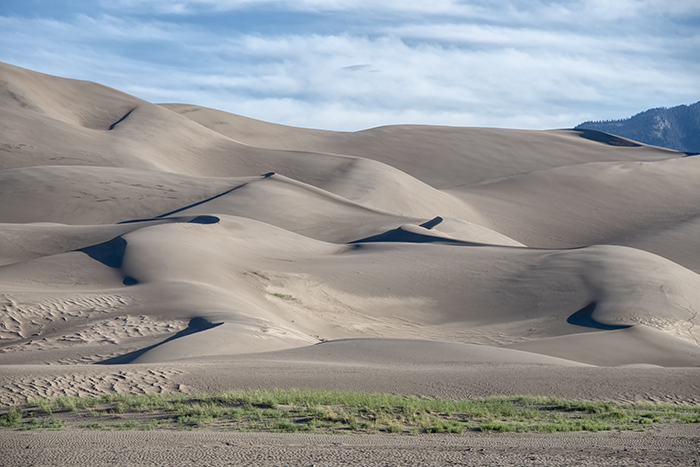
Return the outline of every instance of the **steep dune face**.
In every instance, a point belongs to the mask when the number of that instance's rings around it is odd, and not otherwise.
[[[590,137],[571,131],[530,131],[410,126],[386,127],[349,134],[284,127],[190,105],[154,105],[102,86],[47,76],[0,64],[0,312],[0,364],[69,363],[151,363],[276,351],[280,355],[322,358],[316,350],[297,350],[326,339],[369,338],[338,343],[339,355],[368,359],[368,349],[440,362],[449,355],[467,362],[551,365],[625,365],[700,366],[700,282],[697,246],[700,163],[672,151]]]

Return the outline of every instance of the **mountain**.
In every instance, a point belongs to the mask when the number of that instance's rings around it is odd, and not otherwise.
[[[648,144],[677,150],[682,152],[693,153],[700,153],[700,101],[690,105],[682,105],[670,108],[656,108],[647,110],[627,119],[603,121],[588,121],[579,125],[574,129],[581,130],[585,129],[595,130],[620,136]]]

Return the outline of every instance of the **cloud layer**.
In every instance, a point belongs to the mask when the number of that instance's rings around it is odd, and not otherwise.
[[[40,11],[0,11],[0,60],[46,73],[97,81],[154,102],[189,102],[289,125],[345,130],[355,130],[384,124],[413,123],[530,128],[536,129],[570,127],[589,119],[621,118],[651,107],[700,101],[700,8],[695,1],[632,1],[526,2],[388,1],[382,2],[354,1],[158,0],[113,0],[60,10],[60,1]]]

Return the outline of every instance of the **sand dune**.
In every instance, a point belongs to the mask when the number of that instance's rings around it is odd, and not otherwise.
[[[696,189],[695,175],[700,165],[700,157],[678,157],[673,159],[651,162],[609,162],[584,164],[528,173],[476,186],[465,187],[449,191],[466,200],[478,200],[480,209],[491,218],[496,229],[530,246],[549,247],[571,247],[605,243],[618,243],[622,239],[643,232],[671,227],[698,216],[700,196]],[[558,196],[550,196],[555,191]]]
[[[541,352],[562,358],[575,357],[577,361],[603,366],[608,365],[619,365],[624,361],[626,365],[654,365],[670,367],[677,366],[694,366],[700,356],[697,344],[680,342],[655,328],[643,326],[632,326],[626,329],[604,331],[549,338],[512,345],[508,347],[535,353]]]
[[[167,104],[163,106],[221,134],[250,145],[272,149],[287,149],[352,155],[383,162],[415,177],[441,190],[536,171],[595,162],[638,161],[653,161],[682,157],[685,153],[640,144],[632,147],[611,143],[609,139],[591,137],[589,131],[571,130],[533,131],[484,128],[468,128],[406,125],[382,127],[358,132],[335,132],[294,128],[255,120],[193,105]]]
[[[448,369],[494,368],[501,389],[512,394],[516,375],[545,378],[525,389],[532,392],[561,384],[579,371],[597,370],[595,397],[616,397],[604,382],[614,376],[602,367],[621,367],[646,389],[631,397],[664,398],[651,384],[668,366],[683,377],[677,398],[693,402],[691,381],[700,376],[700,317],[699,193],[700,159],[602,134],[567,130],[537,131],[416,126],[397,126],[345,133],[284,127],[193,105],[150,103],[97,84],[57,78],[0,63],[0,368],[12,379],[0,389],[1,400],[67,391],[206,389],[238,384],[219,375],[235,367],[267,371],[265,384],[288,386],[303,382],[296,376],[342,368],[376,379],[371,388],[395,391],[395,380],[420,393],[423,389],[409,382],[416,372],[440,371],[431,396],[455,384]],[[313,386],[332,386],[354,380],[342,372],[336,377],[309,379]],[[111,367],[134,375],[133,385],[105,384],[117,377]],[[147,368],[163,372],[150,386]],[[286,366],[298,375],[279,373]]]
[[[411,340],[401,339],[361,338],[359,339],[341,339],[324,343],[289,350],[247,355],[245,359],[251,361],[259,360],[288,361],[298,362],[303,361],[331,364],[372,365],[381,367],[389,365],[429,365],[439,361],[444,365],[449,365],[469,363],[476,364],[510,364],[515,363],[535,365],[588,366],[577,362],[504,348],[497,348],[480,345],[433,341],[415,339]]]

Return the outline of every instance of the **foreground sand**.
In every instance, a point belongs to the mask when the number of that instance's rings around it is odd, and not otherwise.
[[[42,465],[65,465],[66,458],[75,466],[112,466],[117,458],[120,465],[199,465],[320,466],[352,465],[375,466],[455,465],[484,466],[520,465],[524,466],[551,465],[617,466],[640,465],[697,465],[697,454],[700,444],[696,431],[684,427],[667,425],[653,428],[644,433],[629,432],[543,435],[531,434],[478,434],[466,436],[396,436],[386,435],[364,436],[290,435],[240,433],[174,432],[114,432],[0,433],[0,448],[9,465],[19,466]]]
[[[428,349],[434,344],[418,341],[382,342],[382,355],[371,359],[371,352],[353,352],[341,340],[306,348],[301,352],[288,351],[212,358],[205,361],[198,359],[171,363],[118,365],[13,365],[3,367],[3,378],[0,395],[2,403],[20,403],[28,398],[64,395],[94,395],[114,391],[123,393],[174,392],[215,392],[235,388],[302,388],[369,391],[448,398],[480,397],[494,395],[547,395],[577,399],[612,400],[624,402],[662,402],[700,404],[700,368],[690,368],[564,366],[560,365],[497,362],[473,361],[458,354],[449,356]],[[407,352],[402,356],[396,355],[408,348],[426,351],[421,358]]]
[[[630,401],[700,402],[700,158],[595,132],[564,130],[540,131],[412,126],[395,126],[343,133],[284,127],[192,105],[155,105],[97,84],[57,78],[0,63],[0,403],[8,404],[39,396],[98,394],[106,391],[129,392],[196,391],[251,387],[300,387],[362,390],[445,397],[524,394]],[[650,433],[549,437],[471,437],[419,441],[414,455],[465,455],[468,463],[480,458],[474,451],[436,449],[431,443],[473,443],[499,438],[522,446],[555,443],[539,452],[547,463],[575,461],[573,451],[555,460],[558,439],[573,443],[594,458],[609,452],[581,440],[644,444],[646,450],[669,448],[682,457],[688,445],[677,440],[673,427]],[[368,447],[335,452],[333,461],[377,459],[412,439],[383,438],[371,442],[347,437],[349,443],[389,443],[392,448]],[[84,436],[105,440],[114,434],[3,434],[3,443],[26,439],[72,445]],[[104,452],[120,453],[121,439],[198,439],[212,434],[115,435]],[[248,437],[263,444],[248,453],[274,452],[273,437]],[[303,456],[289,436],[283,455]],[[619,466],[638,458],[619,453]],[[415,464],[423,459],[407,452],[406,462]],[[102,459],[75,457],[76,465]],[[312,445],[318,441],[299,438],[299,444]],[[51,458],[30,458],[51,465]]]

